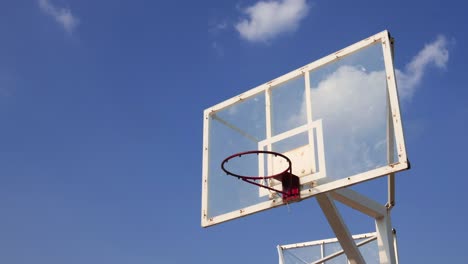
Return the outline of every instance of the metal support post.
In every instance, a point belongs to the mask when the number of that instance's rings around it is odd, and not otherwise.
[[[283,249],[282,250],[281,246],[278,245],[277,248],[279,260],[279,264],[284,264]]]
[[[390,211],[383,217],[375,219],[376,226],[376,230],[378,247],[380,260],[380,264],[397,264],[396,260],[394,242],[394,236],[392,226],[391,227]]]
[[[334,201],[330,198],[328,194],[321,194],[316,196],[318,202],[327,219],[339,242],[347,257],[350,264],[366,264],[361,254],[356,245],[354,240],[335,205]]]

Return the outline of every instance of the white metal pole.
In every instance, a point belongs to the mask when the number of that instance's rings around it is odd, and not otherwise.
[[[277,247],[277,248],[279,259],[279,264],[284,264],[283,250],[279,244]]]
[[[387,211],[387,214],[383,217],[375,219],[376,227],[377,239],[380,261],[381,264],[396,264],[396,261],[393,235],[390,216],[390,211]]]
[[[394,248],[395,252],[395,256],[396,264],[399,264],[398,247],[397,243],[396,230],[394,229],[392,229],[393,236]]]
[[[350,263],[351,264],[366,264],[350,233],[333,201],[328,194],[320,194],[316,196],[317,200],[329,223],[336,236]]]

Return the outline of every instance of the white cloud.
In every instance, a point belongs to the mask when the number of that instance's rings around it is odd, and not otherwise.
[[[385,72],[379,69],[375,71],[364,71],[361,66],[343,65],[327,76],[311,89],[311,94],[314,117],[323,121],[327,143],[325,147],[326,149],[327,174],[332,177],[342,177],[369,170],[384,165],[386,161],[386,144],[382,144],[386,138],[386,119],[387,115],[385,106],[386,98],[386,85]]]
[[[377,62],[381,58],[374,56],[365,56],[362,61],[339,61],[337,67],[330,71],[325,70],[313,72],[318,82],[311,84],[312,112],[315,120],[322,119],[324,127],[327,173],[329,177],[342,177],[369,170],[385,164],[387,160],[386,153],[386,122],[387,118],[386,97],[386,85],[385,72],[382,64]],[[410,99],[421,82],[429,66],[433,65],[439,69],[446,69],[449,57],[446,38],[440,35],[435,41],[426,45],[405,67],[405,71],[397,70],[399,94],[401,99]],[[291,127],[296,127],[305,123],[306,117],[306,110],[305,101],[303,98],[300,115],[292,116],[283,123],[289,123]],[[363,63],[366,67],[356,63]],[[378,66],[373,69],[371,65]]]
[[[373,45],[350,56],[312,71],[310,75],[311,111],[313,120],[322,120],[323,127],[316,129],[314,133],[318,136],[317,130],[322,128],[325,153],[326,171],[328,180],[334,180],[374,169],[387,164],[387,122],[388,118],[386,74],[381,45]],[[303,79],[293,79],[288,83],[284,83],[272,90],[273,120],[274,131],[280,133],[307,124],[306,92],[298,92],[305,88],[301,83],[296,90],[295,80],[303,83]],[[410,98],[415,89],[422,81],[427,68],[432,64],[441,69],[447,66],[449,56],[445,37],[438,37],[435,41],[425,46],[406,66],[404,71],[398,71],[400,75],[399,89],[404,89],[400,93],[401,99]],[[228,114],[235,118],[253,113],[263,113],[255,110],[253,106],[265,107],[261,104],[253,104],[249,106],[244,103],[236,105],[245,108],[238,112],[236,107],[231,108]],[[297,143],[304,139],[300,134],[274,146],[274,148],[290,149],[297,148]],[[241,127],[245,131],[252,130],[254,124],[260,124],[264,117],[250,120],[243,118]],[[283,103],[275,101],[275,96],[280,96]],[[288,93],[281,93],[282,89],[287,89]]]
[[[433,42],[425,45],[425,46],[405,67],[405,71],[396,70],[399,92],[402,99],[411,99],[415,91],[419,85],[429,65],[433,65],[440,69],[445,69],[449,58],[449,52],[447,48],[447,40],[444,36],[440,36]]]
[[[308,15],[309,6],[305,0],[280,0],[276,1],[261,1],[245,9],[244,12],[248,17],[247,19],[243,19],[234,26],[240,34],[242,38],[252,42],[262,42],[270,40],[281,34],[294,31],[298,28],[300,21]]]
[[[42,11],[46,14],[50,16],[55,19],[56,22],[63,27],[66,32],[71,34],[79,24],[79,19],[71,13],[70,9],[66,8],[63,8],[55,6],[48,0],[38,0],[39,6]]]

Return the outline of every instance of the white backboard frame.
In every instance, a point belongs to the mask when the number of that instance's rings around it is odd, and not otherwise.
[[[207,227],[227,221],[279,206],[284,204],[281,198],[276,198],[237,210],[219,215],[215,216],[210,216],[208,212],[209,210],[208,200],[209,194],[208,186],[209,168],[209,134],[210,130],[209,123],[210,114],[224,109],[240,101],[248,99],[260,93],[268,94],[273,87],[292,79],[302,76],[307,77],[310,71],[335,61],[339,59],[376,43],[381,43],[383,51],[387,84],[389,107],[389,127],[393,128],[392,133],[395,140],[395,148],[397,159],[388,165],[330,182],[326,182],[310,186],[310,188],[302,188],[300,195],[302,200],[319,194],[324,193],[387,175],[392,175],[395,173],[409,168],[406,150],[399,104],[395,73],[393,63],[392,44],[393,44],[388,31],[384,31],[363,40],[325,57],[250,90],[207,109],[204,112],[203,160],[202,195],[202,202],[201,223],[203,227]],[[306,105],[309,109],[310,104]]]

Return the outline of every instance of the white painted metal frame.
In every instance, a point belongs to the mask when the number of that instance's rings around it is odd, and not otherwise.
[[[330,196],[337,201],[342,203],[375,219],[376,230],[380,262],[382,264],[397,264],[398,262],[396,255],[396,245],[394,239],[393,230],[391,226],[390,212],[390,208],[364,196],[348,188],[344,188],[336,191],[330,192]],[[348,232],[347,227],[343,224],[337,228],[337,224],[329,220],[329,223],[334,231],[347,255],[347,249],[352,241],[339,238],[342,236],[341,232]],[[328,210],[322,206],[323,201],[319,199],[320,195],[316,197],[323,210],[328,219],[330,214],[334,214],[336,212]]]
[[[393,164],[394,162],[395,143],[393,140],[395,135],[393,123],[393,113],[391,109],[390,99],[390,95],[387,93],[387,104],[388,108],[387,110],[388,114],[387,127],[387,158],[388,164]],[[388,176],[388,200],[386,205],[390,210],[395,204],[395,173],[390,173]],[[391,61],[393,64],[394,56],[394,39],[389,36],[389,40],[391,48]],[[396,77],[394,84],[396,88]],[[388,82],[387,84],[387,91],[388,89]],[[398,89],[396,89],[396,90],[398,94]]]
[[[308,188],[302,189],[300,194],[302,199],[308,198],[318,194],[325,193],[379,177],[392,174],[409,168],[407,157],[401,117],[400,112],[392,54],[392,43],[388,31],[384,31],[350,46],[273,80],[209,108],[204,111],[204,125],[203,148],[202,210],[201,219],[202,226],[206,227],[282,205],[282,200],[277,198],[244,208],[217,216],[209,216],[208,207],[209,143],[210,118],[211,114],[226,108],[240,101],[247,99],[260,93],[266,93],[267,99],[271,88],[292,79],[302,75],[306,76],[311,70],[332,62],[376,43],[382,43],[388,90],[389,112],[395,138],[395,143],[397,159],[394,163],[362,173],[350,176],[346,178]],[[267,130],[272,122],[267,120]]]
[[[327,239],[315,241],[299,243],[292,244],[286,245],[278,245],[277,248],[279,256],[279,264],[284,264],[284,250],[300,248],[307,247],[316,246],[320,246],[321,250],[321,258],[311,263],[312,264],[319,264],[332,259],[341,255],[345,254],[345,250],[341,250],[331,254],[325,256],[325,252],[324,247],[327,244],[340,242],[337,238],[330,238],[332,239]],[[365,245],[377,239],[376,232],[370,233],[357,235],[353,235],[352,240],[365,239],[365,240],[355,244],[358,247]]]
[[[365,260],[358,249],[348,229],[336,207],[334,201],[330,198],[329,194],[324,193],[316,196],[318,202],[329,223],[346,255],[348,259],[349,264],[365,264]]]
[[[338,238],[332,238],[328,239],[313,241],[283,245],[278,245],[277,248],[278,256],[279,260],[279,264],[286,264],[284,258],[284,251],[287,250],[307,247],[320,246],[321,252],[321,257],[320,259],[310,263],[311,264],[321,264],[332,259],[341,255],[345,254],[345,251],[343,250],[338,251],[329,255],[325,255],[324,247],[326,244],[335,243],[339,242]],[[370,233],[355,235],[352,236],[353,240],[366,239],[362,241],[355,244],[358,248],[378,239],[377,232],[372,232],[374,233]],[[397,255],[397,245],[396,234],[397,233],[393,232],[393,237],[395,252],[396,257]],[[398,258],[396,258],[396,264],[398,264]]]

